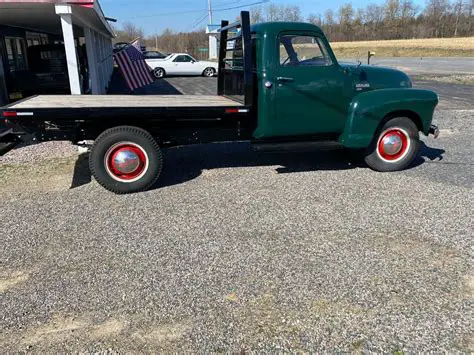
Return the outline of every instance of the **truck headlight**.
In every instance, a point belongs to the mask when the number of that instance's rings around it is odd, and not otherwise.
[[[405,88],[412,88],[413,84],[412,86],[412,81],[409,79],[408,79],[401,81],[400,86],[400,87]]]

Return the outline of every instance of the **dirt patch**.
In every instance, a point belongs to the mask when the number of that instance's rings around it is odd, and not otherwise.
[[[18,272],[8,273],[4,272],[0,272],[0,293],[4,293],[8,291],[12,288],[27,281],[29,277],[29,274],[25,272],[20,271]]]
[[[123,331],[128,325],[128,323],[117,319],[112,319],[96,326],[92,330],[91,335],[97,339],[101,339],[117,335]]]
[[[0,176],[0,195],[28,196],[32,193],[39,192],[46,192],[66,190],[70,188],[74,172],[74,168],[78,157],[73,156],[68,158],[59,158],[40,161],[36,164],[0,164],[0,168],[2,172]]]
[[[140,331],[133,334],[133,337],[141,340],[147,343],[150,342],[158,345],[162,345],[168,343],[172,343],[177,341],[183,338],[189,332],[191,328],[190,323],[186,322],[181,323],[176,323],[172,324],[160,325],[152,327],[146,331]]]
[[[83,330],[89,327],[89,323],[83,319],[78,319],[74,317],[68,317],[56,316],[48,323],[44,325],[38,326],[26,332],[23,336],[22,343],[28,346],[40,343],[47,344],[63,342],[75,336],[77,330]]]

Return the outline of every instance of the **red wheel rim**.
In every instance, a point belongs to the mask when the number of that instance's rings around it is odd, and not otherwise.
[[[379,154],[384,160],[391,161],[395,161],[400,159],[407,153],[410,142],[409,138],[406,132],[400,129],[389,129],[382,134],[379,140],[377,149]]]
[[[143,148],[132,143],[127,142],[117,144],[111,147],[106,154],[105,159],[106,168],[110,175],[115,179],[120,181],[131,182],[137,180],[146,172],[148,165],[148,161],[147,156]]]

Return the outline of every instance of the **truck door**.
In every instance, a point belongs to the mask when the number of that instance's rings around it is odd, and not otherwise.
[[[344,97],[344,84],[345,76],[342,69],[330,56],[327,42],[319,33],[295,33],[287,32],[279,35],[279,59],[273,80],[275,89],[275,119],[274,134],[279,135],[299,135],[325,133],[341,133],[344,127],[347,109],[347,101]]]

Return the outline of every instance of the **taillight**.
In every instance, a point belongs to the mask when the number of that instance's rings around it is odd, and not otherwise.
[[[17,112],[8,111],[4,111],[3,113],[3,117],[17,117]]]

